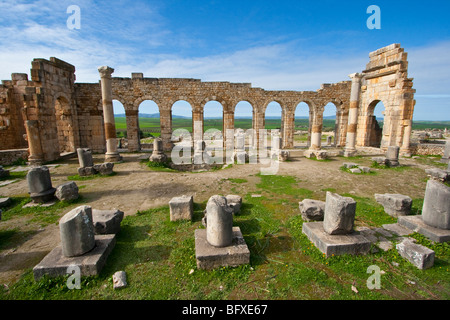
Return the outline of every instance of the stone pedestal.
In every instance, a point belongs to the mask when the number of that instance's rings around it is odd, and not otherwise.
[[[348,254],[356,255],[369,253],[372,242],[358,232],[354,232],[350,234],[340,235],[331,235],[324,230],[323,222],[309,222],[307,223],[303,223],[302,231],[315,246],[327,257]]]
[[[386,158],[389,165],[389,166],[394,167],[398,166],[399,164],[399,152],[400,148],[397,146],[389,146],[386,153]]]
[[[246,244],[239,227],[232,227],[232,240],[230,246],[219,248],[210,244],[206,238],[206,229],[195,229],[195,246],[197,266],[198,269],[207,270],[211,270],[222,267],[236,267],[240,265],[250,263],[250,252]]]
[[[163,149],[163,141],[161,138],[158,138],[154,139],[153,147],[153,151],[152,154],[149,159],[150,161],[162,163],[167,161],[167,157],[164,152]]]
[[[54,195],[56,191],[56,189],[52,187],[52,184],[49,169],[44,166],[39,167],[35,167],[30,170],[27,175],[27,180],[30,196],[35,203],[44,203],[54,199]]]

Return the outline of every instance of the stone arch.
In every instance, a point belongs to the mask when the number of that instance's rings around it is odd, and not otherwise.
[[[383,120],[383,126],[381,127],[376,117],[375,112],[376,106],[380,107],[380,103],[384,108],[384,116],[386,111],[386,104],[380,99],[375,99],[368,104],[365,114],[366,138],[365,142],[365,146],[380,148],[382,143],[383,136],[383,132],[386,127]]]
[[[306,144],[306,146],[309,146],[311,141],[311,132],[313,120],[314,104],[309,100],[302,100],[295,103],[294,112],[294,131],[298,130],[307,132],[305,138],[305,134],[301,134],[296,136],[294,135],[293,141],[292,143],[294,147],[296,142],[300,145]],[[303,127],[301,126],[305,121],[298,119],[298,112],[301,110],[299,106],[304,104],[308,107],[307,112],[304,116],[307,116],[307,126]]]

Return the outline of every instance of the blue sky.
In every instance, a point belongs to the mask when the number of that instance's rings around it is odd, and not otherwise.
[[[77,82],[95,82],[99,80],[97,66],[108,65],[115,68],[114,76],[129,77],[132,72],[143,72],[146,77],[166,77],[197,78],[206,81],[250,82],[253,86],[271,90],[317,90],[321,84],[349,80],[348,74],[365,70],[369,52],[393,43],[401,43],[409,55],[409,76],[413,77],[417,103],[414,118],[418,120],[450,120],[450,23],[448,19],[450,1],[344,1],[318,1],[214,0],[192,1],[172,0],[98,1],[88,0],[53,1],[47,0],[25,1],[0,0],[0,79],[9,79],[13,72],[29,73],[32,59],[55,56],[76,66]],[[369,30],[365,24],[370,15],[365,11],[373,3],[381,8],[381,30]],[[81,10],[81,29],[70,30],[65,23],[70,15],[66,11],[69,5],[78,5]],[[220,112],[222,107],[212,104],[207,106],[205,116],[213,116]],[[266,115],[280,115],[279,106],[271,105]],[[157,112],[148,103],[140,108],[142,112]],[[250,110],[248,106],[238,106],[236,112],[243,115]],[[185,115],[185,107],[177,105],[173,113]],[[298,116],[306,115],[306,108],[299,108]]]

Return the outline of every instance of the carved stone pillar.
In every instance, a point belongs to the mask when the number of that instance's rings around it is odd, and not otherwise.
[[[138,110],[125,110],[126,118],[127,129],[128,151],[133,152],[139,151],[140,149],[140,142],[139,125]]]
[[[350,102],[349,116],[348,121],[346,141],[346,146],[344,150],[344,156],[347,157],[353,156],[356,154],[356,150],[355,146],[356,142],[356,133],[358,118],[359,97],[360,95],[361,83],[362,75],[358,73],[355,73],[348,76],[352,79]]]
[[[44,161],[44,157],[42,149],[40,135],[39,130],[39,126],[38,128],[39,122],[36,120],[25,120],[25,125],[28,143],[29,149],[29,154],[28,161],[32,164],[37,165],[41,165]]]
[[[117,141],[113,107],[112,100],[112,96],[111,75],[114,71],[114,69],[106,66],[103,66],[98,68],[101,80],[102,103],[103,107],[103,112],[105,131],[106,147],[105,162],[117,162],[123,160],[119,153],[117,149]]]

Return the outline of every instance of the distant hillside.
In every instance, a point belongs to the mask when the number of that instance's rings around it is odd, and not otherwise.
[[[160,114],[158,113],[151,114],[139,113],[139,118],[160,118]],[[189,117],[174,115],[172,115],[172,118],[175,119],[189,119]],[[126,117],[126,115],[124,114],[114,114],[115,117]]]

